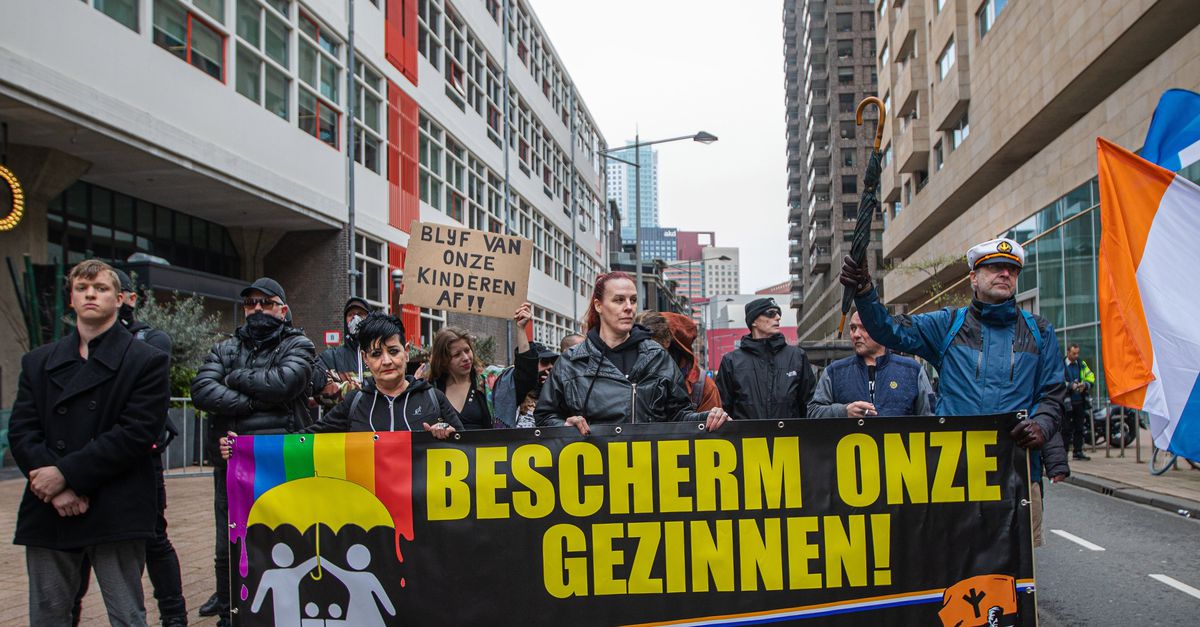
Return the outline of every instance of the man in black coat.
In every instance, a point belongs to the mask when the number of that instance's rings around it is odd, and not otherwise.
[[[14,543],[26,546],[31,625],[69,625],[85,555],[95,569],[111,624],[145,625],[145,613],[141,579],[145,558],[145,542],[154,536],[157,512],[154,467],[149,453],[163,427],[169,401],[168,355],[136,339],[117,319],[122,298],[116,273],[105,263],[88,259],[74,267],[69,275],[70,301],[76,317],[76,329],[62,340],[38,348],[23,357],[17,399],[13,407],[9,436],[14,458],[29,482],[20,506]]]
[[[760,419],[793,419],[806,417],[808,404],[812,399],[816,381],[805,352],[798,347],[789,345],[779,329],[781,309],[774,299],[767,297],[752,301],[746,305],[746,323],[751,333],[742,338],[738,349],[726,354],[722,359],[716,380],[724,408],[735,420]]]
[[[350,392],[362,388],[366,376],[370,374],[363,361],[355,336],[358,325],[370,312],[369,303],[361,297],[353,296],[346,301],[343,310],[343,326],[342,345],[327,348],[319,355],[314,372],[313,383],[314,393],[318,393],[317,400],[328,409],[338,403]]]
[[[216,344],[201,366],[191,386],[194,407],[210,414],[212,451],[217,452],[217,437],[231,431],[246,435],[281,434],[300,431],[308,421],[307,399],[311,394],[311,380],[316,358],[314,345],[300,330],[286,323],[289,312],[283,288],[272,278],[260,278],[241,292],[246,323],[237,329],[233,337]],[[229,551],[226,479],[226,464],[219,454],[214,454],[214,517],[216,537],[214,564],[217,590],[199,610],[202,616],[221,615],[219,626],[229,622]]]

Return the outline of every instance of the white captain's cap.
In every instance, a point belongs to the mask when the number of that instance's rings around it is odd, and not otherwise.
[[[967,252],[967,259],[969,267],[973,270],[982,265],[1001,263],[1013,264],[1019,268],[1024,266],[1025,254],[1023,247],[1017,242],[1008,238],[998,238],[972,246]]]

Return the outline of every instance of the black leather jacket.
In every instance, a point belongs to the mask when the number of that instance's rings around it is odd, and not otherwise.
[[[724,408],[736,420],[761,419],[793,419],[806,417],[808,404],[812,399],[817,381],[803,349],[788,344],[782,333],[761,339],[754,339],[748,334],[742,338],[739,348],[726,354],[722,359],[716,380]]]
[[[558,359],[540,394],[534,416],[537,426],[562,426],[568,417],[582,416],[591,424],[608,424],[673,421],[705,421],[708,412],[694,412],[684,386],[684,376],[665,349],[636,328],[631,338],[636,341],[625,350],[636,351],[636,357],[626,377],[590,338],[570,350]]]
[[[316,356],[314,344],[298,329],[286,325],[273,337],[261,343],[253,342],[240,327],[234,337],[217,343],[205,359],[191,385],[193,403],[196,407],[213,415],[215,432],[222,435],[227,429],[242,434],[275,434],[299,431],[308,421],[307,397]]]

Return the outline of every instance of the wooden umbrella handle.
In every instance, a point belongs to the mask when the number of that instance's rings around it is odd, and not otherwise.
[[[885,118],[884,104],[882,100],[875,96],[869,96],[859,103],[856,110],[856,122],[860,127],[863,123],[863,113],[866,106],[873,104],[879,109],[879,115],[874,142],[874,150],[879,152],[881,144],[884,130]]]

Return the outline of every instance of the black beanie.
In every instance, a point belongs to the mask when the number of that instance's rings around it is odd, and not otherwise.
[[[767,297],[763,297],[752,301],[745,306],[745,321],[748,328],[752,327],[755,320],[769,310],[773,309],[783,311],[773,298]]]

